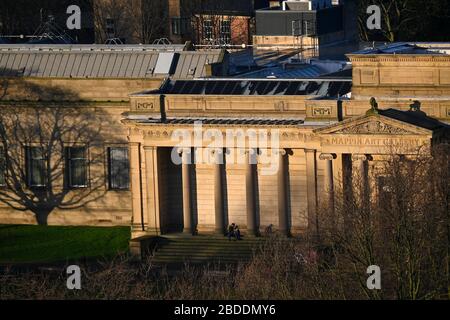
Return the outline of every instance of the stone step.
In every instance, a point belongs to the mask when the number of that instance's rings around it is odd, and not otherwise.
[[[214,249],[209,249],[211,248],[203,249],[198,250],[200,249],[191,248],[187,249],[173,248],[169,248],[165,247],[155,251],[158,255],[163,254],[168,254],[166,253],[177,254],[193,255],[200,254],[207,254],[212,255],[210,254],[232,255],[246,255],[251,254],[255,251],[253,250],[238,250]]]
[[[170,246],[170,247],[174,247],[185,248],[194,247],[198,249],[207,248],[218,248],[235,249],[237,250],[242,249],[246,249],[246,250],[254,248],[258,248],[261,246],[258,244],[242,244],[237,245],[235,244],[209,243],[204,243],[200,244],[196,243],[182,243],[172,242],[170,243],[158,243],[157,246],[158,248]]]
[[[187,241],[191,243],[193,242],[198,243],[237,243],[248,244],[263,243],[264,241],[265,240],[255,239],[247,239],[237,240],[231,239],[233,240],[229,240],[226,238],[221,239],[213,238],[200,238],[192,237],[191,239],[185,238],[179,239],[171,238],[165,239],[169,242],[172,242],[183,243]]]
[[[182,263],[187,262],[192,263],[196,263],[200,262],[205,263],[205,262],[212,263],[216,262],[229,263],[247,262],[251,259],[247,258],[232,259],[230,258],[216,257],[210,258],[212,257],[184,257],[178,256],[180,257],[157,257],[153,258],[153,262],[157,264],[162,263]]]
[[[162,252],[164,253],[159,252],[154,256],[159,257],[175,257],[179,256],[188,257],[217,257],[232,258],[251,257],[251,253],[243,254],[232,254],[212,253],[196,253],[198,254],[193,253],[191,254],[187,253],[175,252],[168,251],[166,252]]]
[[[203,236],[176,235],[171,235],[160,237],[155,248],[153,260],[155,264],[182,264],[187,262],[192,263],[236,263],[250,260],[255,250],[257,250],[264,240],[261,238],[251,237],[238,241],[235,240],[229,241],[227,237],[202,235]]]

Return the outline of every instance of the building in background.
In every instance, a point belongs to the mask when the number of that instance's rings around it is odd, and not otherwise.
[[[355,1],[350,0],[337,2],[327,1],[295,0],[282,1],[280,6],[274,6],[256,11],[256,33],[253,37],[253,43],[261,47],[288,47],[298,49],[304,58],[319,56],[330,58],[343,58],[345,53],[356,49],[358,44],[357,21],[357,9]]]
[[[193,15],[192,21],[193,35],[196,43],[202,45],[246,45],[252,43],[252,36],[254,32],[254,20],[255,10],[269,6],[269,1],[263,0],[240,0],[220,1],[208,0],[202,1],[192,2],[190,9]]]

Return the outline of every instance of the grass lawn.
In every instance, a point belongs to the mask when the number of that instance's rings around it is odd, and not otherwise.
[[[128,242],[130,238],[130,227],[87,227],[53,226],[17,225],[0,225],[0,263],[32,263],[55,262],[84,258],[101,257],[108,257],[128,250]]]

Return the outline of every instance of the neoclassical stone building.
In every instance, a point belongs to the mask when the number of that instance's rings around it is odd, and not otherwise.
[[[134,237],[175,232],[223,233],[229,223],[235,222],[248,234],[256,233],[271,225],[283,233],[298,234],[315,231],[318,204],[324,202],[333,207],[332,189],[346,187],[347,177],[357,173],[366,178],[369,171],[377,170],[377,162],[393,154],[415,154],[419,148],[427,148],[448,138],[448,123],[450,119],[450,57],[445,54],[405,45],[394,48],[363,51],[348,56],[353,65],[353,79],[331,78],[294,80],[268,79],[199,79],[187,81],[166,80],[160,88],[130,95],[131,107],[121,122],[129,128],[130,157]],[[204,138],[207,130],[216,132],[208,136],[226,136],[228,132],[244,135],[245,143],[219,146],[211,142],[215,139],[195,139],[199,133]],[[245,134],[251,132],[279,133],[279,144],[253,145]],[[269,153],[276,162],[277,170],[269,174],[262,173],[267,165],[261,159]],[[183,160],[182,165],[174,164],[173,156],[180,153]],[[200,155],[211,154],[212,162],[198,160]],[[190,142],[180,145],[179,134]],[[235,161],[240,154],[245,161]],[[200,123],[203,131],[197,131]]]
[[[348,55],[353,65],[353,78],[334,76],[312,79],[226,79],[227,55],[224,51],[192,52],[182,46],[169,48],[142,46],[0,47],[0,103],[2,116],[8,112],[37,120],[28,114],[37,110],[78,110],[66,115],[60,129],[85,124],[77,131],[88,137],[76,140],[70,135],[56,135],[60,141],[60,160],[38,145],[39,139],[31,138],[21,145],[15,162],[19,167],[16,181],[12,179],[7,157],[13,138],[0,149],[0,223],[35,223],[34,206],[53,207],[44,223],[51,224],[82,225],[132,225],[132,238],[176,232],[223,233],[228,223],[237,223],[245,234],[254,234],[271,225],[283,233],[300,234],[315,231],[318,206],[323,203],[333,207],[332,189],[349,187],[347,178],[358,172],[364,177],[375,170],[379,161],[392,154],[414,154],[417,148],[447,141],[450,118],[450,56],[438,51],[405,45],[364,51]],[[76,206],[64,206],[62,199],[82,198],[85,192],[94,197]],[[17,193],[27,198],[17,207],[11,206],[8,196]],[[57,180],[49,181],[45,164],[52,169]],[[229,144],[219,144],[220,138]]]

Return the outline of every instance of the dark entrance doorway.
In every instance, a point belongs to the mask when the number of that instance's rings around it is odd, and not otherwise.
[[[160,201],[160,213],[161,233],[177,233],[183,231],[183,210],[182,187],[182,169],[181,165],[175,165],[171,159],[172,148],[158,148],[159,183]]]

